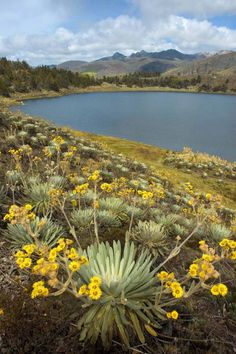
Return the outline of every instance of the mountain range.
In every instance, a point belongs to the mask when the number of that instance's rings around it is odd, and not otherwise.
[[[57,65],[57,67],[75,72],[89,73],[93,73],[100,77],[105,75],[110,76],[138,72],[150,73],[154,72],[165,73],[175,75],[189,76],[198,74],[203,75],[207,75],[215,71],[219,72],[223,71],[225,75],[236,74],[236,52],[230,51],[222,51],[214,54],[208,53],[185,54],[173,49],[168,49],[168,50],[157,52],[147,52],[142,50],[125,57],[122,53],[116,52],[111,56],[105,57],[89,62],[79,60],[67,61]]]

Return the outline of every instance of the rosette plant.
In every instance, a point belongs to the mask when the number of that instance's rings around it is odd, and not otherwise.
[[[123,250],[120,242],[113,242],[112,246],[106,243],[95,244],[87,248],[86,255],[89,261],[88,266],[80,269],[79,276],[80,281],[88,284],[92,276],[99,276],[102,281],[101,289],[103,294],[98,301],[85,304],[85,311],[78,323],[78,328],[80,331],[80,340],[85,340],[95,343],[100,336],[105,348],[109,347],[114,336],[119,336],[124,344],[128,347],[130,334],[133,332],[138,337],[141,342],[145,341],[144,330],[151,331],[155,334],[154,328],[160,328],[160,320],[165,319],[165,312],[161,307],[157,305],[157,298],[160,291],[160,287],[155,276],[156,270],[152,269],[153,261],[147,252],[143,252],[136,257],[136,251],[134,243],[126,242]]]

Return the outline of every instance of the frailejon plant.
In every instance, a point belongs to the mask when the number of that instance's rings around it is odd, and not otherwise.
[[[228,292],[227,286],[219,281],[220,274],[216,266],[222,259],[236,260],[236,241],[225,238],[219,242],[219,251],[208,246],[203,239],[199,243],[202,256],[194,260],[189,266],[187,274],[183,274],[179,281],[173,272],[169,273],[162,269],[169,260],[176,256],[184,245],[194,232],[187,237],[181,244],[177,243],[175,247],[161,264],[155,265],[155,258],[146,252],[137,253],[137,249],[132,242],[127,241],[123,248],[120,242],[113,242],[112,246],[108,243],[97,243],[88,247],[86,251],[72,247],[73,241],[65,238],[61,238],[55,242],[53,246],[43,243],[39,238],[39,231],[42,226],[38,224],[38,230],[31,230],[31,220],[37,218],[28,204],[22,207],[12,206],[4,219],[14,225],[20,224],[32,238],[33,242],[25,244],[15,254],[16,264],[22,269],[31,272],[34,278],[38,276],[38,281],[34,282],[31,294],[32,299],[39,297],[58,296],[67,291],[81,302],[81,307],[83,314],[78,323],[78,328],[80,332],[80,340],[95,343],[100,336],[105,347],[110,347],[113,337],[119,336],[124,344],[129,348],[130,342],[130,334],[133,332],[141,342],[145,342],[145,333],[157,336],[157,330],[161,330],[161,325],[167,320],[177,320],[179,316],[178,312],[174,307],[180,302],[197,292],[207,290],[214,296],[226,296]]]

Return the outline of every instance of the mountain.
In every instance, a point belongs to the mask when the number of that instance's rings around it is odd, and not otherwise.
[[[67,61],[62,63],[58,65],[57,64],[57,68],[62,69],[74,71],[78,71],[73,69],[75,69],[81,65],[87,63],[86,61],[76,60],[70,60],[72,61]]]
[[[207,75],[213,72],[220,72],[226,70],[225,74],[228,75],[235,72],[236,62],[236,52],[228,51],[221,51],[217,53],[204,53],[188,54],[182,53],[174,49],[168,49],[168,50],[157,52],[147,52],[143,50],[133,53],[129,56],[126,56],[121,53],[117,52],[110,56],[104,57],[90,62],[86,62],[77,60],[72,61],[68,61],[58,65],[58,67],[76,72],[94,72],[98,77],[120,75],[129,73],[140,72],[152,73],[153,72],[166,73],[169,75],[188,76],[195,75]]]
[[[132,54],[130,56],[126,56],[116,51],[112,56],[103,57],[91,62],[74,61],[70,61],[57,65],[61,68],[73,71],[84,72],[95,72],[98,76],[109,75],[117,75],[136,72],[164,72],[170,69],[178,67],[183,61],[185,62],[193,61],[205,56],[201,54],[185,54],[173,49],[169,49],[161,52],[147,52],[143,50]]]
[[[172,69],[169,73],[178,75],[183,76],[199,75],[220,74],[236,74],[236,52],[227,52],[223,51],[211,56],[206,57],[200,60],[197,60],[189,63],[182,63],[177,69]]]
[[[199,58],[202,54],[185,54],[178,51],[174,49],[170,49],[168,50],[167,50],[159,52],[151,52],[149,53],[143,50],[139,52],[131,54],[131,56],[129,57],[136,58],[144,57],[156,59],[173,60],[185,60],[189,61],[194,60]]]
[[[117,60],[124,61],[127,57],[124,55],[118,52],[115,52],[112,56],[108,57],[104,57],[96,60],[97,61],[108,61]]]
[[[165,77],[173,76],[184,77],[188,78],[199,76],[201,79],[201,83],[206,91],[207,90],[223,91],[226,89],[236,91],[236,52],[221,51],[221,52],[215,54],[207,57],[190,62],[183,62],[176,68],[172,68],[167,70],[163,75]]]

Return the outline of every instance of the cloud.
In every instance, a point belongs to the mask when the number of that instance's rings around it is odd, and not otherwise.
[[[68,19],[73,9],[71,5],[75,4],[73,0],[21,0],[17,2],[16,0],[8,0],[6,1],[0,0],[0,35],[4,36],[17,34],[49,33],[55,29]],[[78,0],[78,3],[82,1],[84,0]]]
[[[232,10],[232,1],[225,1],[215,0],[213,4],[206,0],[198,0],[195,5],[191,0],[192,9],[189,5],[190,1],[184,0],[180,1],[172,0],[172,2],[166,0],[166,7],[163,0],[129,0],[139,5],[144,14],[146,10],[147,17],[133,17],[125,15],[107,18],[78,31],[68,29],[68,25],[60,25],[68,16],[65,7],[65,0],[23,0],[22,3],[35,4],[37,11],[40,12],[42,4],[47,4],[42,17],[42,23],[33,26],[30,32],[26,30],[28,26],[14,33],[5,34],[0,32],[0,56],[6,56],[12,59],[23,59],[34,65],[59,63],[63,61],[77,59],[90,61],[101,57],[110,55],[117,50],[127,55],[133,52],[143,49],[147,51],[158,51],[173,48],[188,53],[193,53],[203,51],[215,51],[223,49],[236,50],[236,30],[213,25],[209,20],[201,18],[188,18],[178,13],[186,12],[191,10],[191,14],[200,14],[199,8],[207,3],[206,10],[209,14],[216,14],[221,6],[221,12]],[[157,5],[163,13],[162,17],[154,17]],[[43,28],[50,18],[51,22],[50,30]],[[57,10],[51,19],[51,15],[56,4],[58,4]],[[27,8],[28,17],[33,6]],[[155,20],[151,20],[151,14],[147,14],[151,11]],[[167,6],[173,4],[172,12]],[[4,4],[3,10],[6,14],[7,8]],[[9,4],[13,4],[13,0],[9,0]],[[33,19],[25,19],[31,23]],[[154,9],[150,8],[155,5]]]
[[[229,14],[230,15],[236,14],[236,0],[131,0],[131,2],[139,8],[144,18],[153,20],[162,17],[167,17],[171,15],[188,16],[198,17],[203,18],[207,18],[219,15]]]

